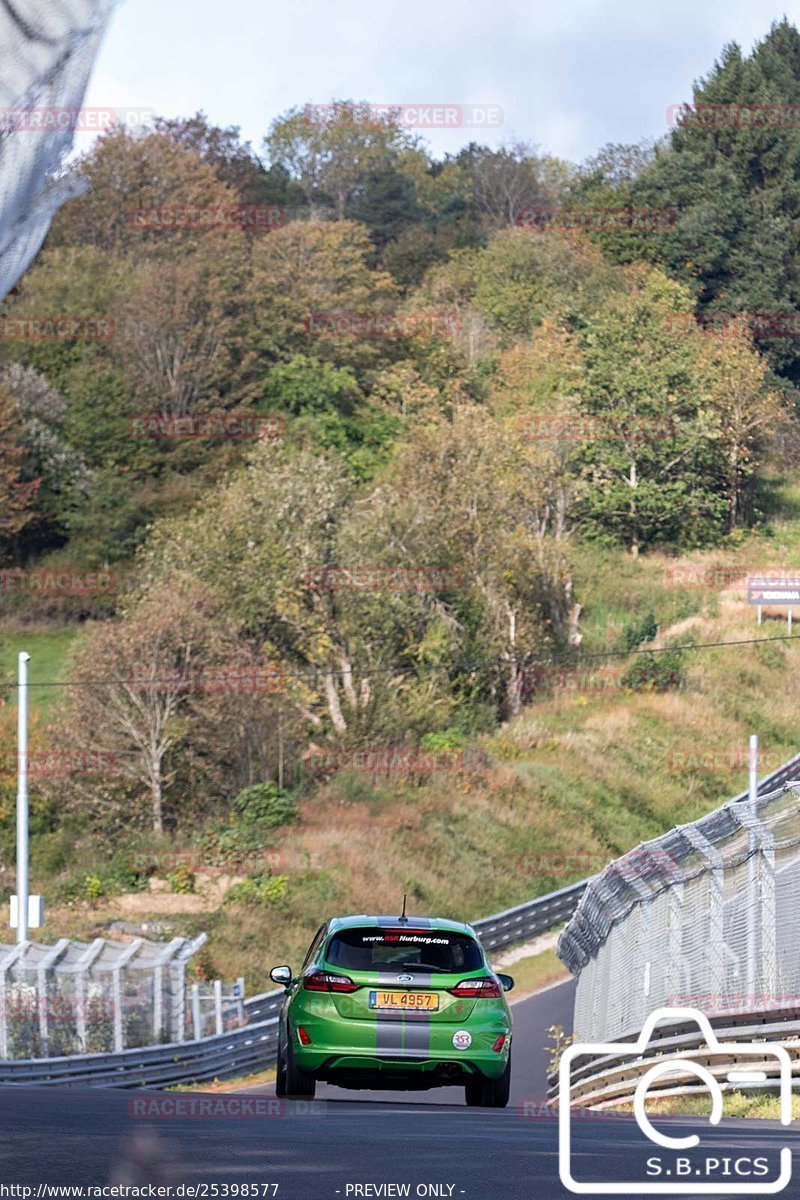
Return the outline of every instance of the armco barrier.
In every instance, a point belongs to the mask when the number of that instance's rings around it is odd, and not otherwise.
[[[33,1060],[16,1060],[0,1063],[0,1083],[14,1085],[70,1085],[136,1087],[166,1087],[176,1084],[231,1077],[266,1069],[274,1065],[277,1047],[278,1021],[276,1016],[227,1033],[193,1041],[130,1049],[123,1052]]]
[[[679,1024],[658,1026],[650,1043],[643,1052],[627,1059],[624,1055],[608,1055],[590,1060],[573,1068],[571,1075],[570,1100],[571,1107],[603,1108],[631,1104],[639,1081],[646,1071],[658,1063],[672,1062],[678,1070],[682,1059],[705,1065],[723,1084],[733,1060],[707,1050],[702,1032],[694,1022],[683,1021]],[[788,1049],[792,1063],[793,1091],[800,1081],[800,1012],[796,1006],[782,1013],[774,1010],[760,1018],[746,1012],[736,1016],[710,1017],[709,1021],[719,1042],[765,1042],[765,1056],[763,1062],[748,1058],[747,1067],[763,1072],[765,1078],[758,1082],[748,1082],[747,1090],[777,1091],[779,1080],[777,1060],[767,1052],[769,1042],[776,1042]],[[656,1100],[675,1096],[708,1093],[706,1083],[694,1076],[681,1077],[655,1079],[648,1089],[648,1099]],[[551,1103],[558,1097],[558,1078],[551,1075],[549,1092]],[[635,1041],[640,1031],[635,1031],[618,1041]]]
[[[277,1048],[278,1016],[285,992],[282,988],[245,1000],[248,1025],[227,1034],[185,1042],[138,1048],[115,1053],[32,1060],[0,1060],[0,1084],[25,1085],[71,1085],[133,1087],[164,1087],[176,1084],[227,1078],[267,1069],[275,1064]],[[573,912],[586,885],[585,881],[472,923],[486,949],[491,950],[523,940],[562,924]]]

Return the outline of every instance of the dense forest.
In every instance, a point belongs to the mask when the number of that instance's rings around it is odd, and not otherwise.
[[[576,557],[588,546],[631,557],[719,546],[768,521],[767,480],[797,455],[800,335],[790,318],[800,310],[800,122],[782,127],[695,119],[704,108],[800,105],[800,33],[783,21],[748,55],[728,46],[663,139],[638,146],[611,145],[577,166],[525,144],[473,145],[439,159],[396,121],[346,99],[311,113],[301,105],[275,120],[258,150],[199,115],[101,136],[79,165],[90,187],[58,212],[44,248],[0,314],[0,604],[6,622],[76,626],[68,682],[36,744],[106,754],[117,769],[54,778],[40,785],[51,802],[101,826],[170,830],[199,818],[225,822],[233,810],[256,826],[291,818],[290,793],[315,755],[337,748],[413,746],[446,753],[522,710],[537,663],[574,659],[584,641]],[[65,594],[41,584],[48,572],[93,573],[107,585]],[[653,635],[647,621],[627,638],[630,649]]]

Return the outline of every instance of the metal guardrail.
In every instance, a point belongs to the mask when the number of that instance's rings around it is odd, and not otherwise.
[[[123,1052],[33,1060],[9,1060],[0,1064],[0,1082],[4,1085],[69,1085],[131,1087],[165,1087],[177,1084],[227,1078],[266,1069],[275,1064],[279,1022],[276,1016],[221,1035],[215,1035],[193,1041],[130,1049]]]
[[[285,993],[283,988],[249,998],[243,1003],[249,1024],[229,1033],[185,1042],[138,1048],[114,1053],[31,1060],[0,1060],[0,1084],[25,1085],[74,1085],[132,1087],[165,1087],[176,1084],[226,1078],[266,1069],[274,1065],[277,1052],[278,1016]],[[485,948],[491,950],[523,940],[553,928],[567,920],[574,911],[587,881],[581,882],[472,923]]]
[[[620,1054],[595,1058],[573,1069],[570,1090],[570,1107],[608,1108],[632,1103],[637,1085],[644,1073],[658,1063],[674,1062],[677,1069],[689,1055],[692,1062],[706,1066],[725,1088],[725,1077],[735,1059],[707,1049],[702,1030],[692,1022],[683,1021],[677,1024],[657,1026],[650,1044],[633,1058],[626,1059]],[[796,1005],[781,1014],[778,1007],[760,1019],[748,1013],[707,1018],[724,1052],[724,1042],[749,1042],[776,1042],[788,1048],[792,1062],[793,1091],[800,1083],[800,1009]],[[707,1084],[695,1077],[686,1079],[663,1077],[648,1088],[648,1098],[656,1100],[675,1096],[707,1093]],[[748,1057],[747,1066],[765,1073],[764,1082],[746,1084],[748,1090],[776,1090],[779,1082],[779,1069],[776,1057],[766,1054],[763,1062]],[[558,1078],[550,1076],[549,1101],[554,1104],[558,1097]],[[618,1041],[637,1039],[637,1031]]]
[[[473,921],[472,925],[486,950],[492,950],[524,940],[550,930],[569,919],[573,914],[590,880],[584,880],[492,916]]]

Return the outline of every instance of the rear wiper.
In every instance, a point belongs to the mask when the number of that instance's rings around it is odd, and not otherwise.
[[[446,973],[453,973],[451,969],[424,963],[402,963],[398,964],[392,964],[392,969],[409,971],[414,970],[427,972]]]

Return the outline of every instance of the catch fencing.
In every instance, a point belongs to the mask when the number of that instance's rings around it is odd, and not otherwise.
[[[90,943],[78,943],[65,938],[52,945],[27,942],[0,946],[0,1060],[30,1060],[90,1053],[121,1052],[126,1048],[172,1041],[179,1043],[208,1031],[203,1026],[203,992],[195,987],[191,1007],[187,1005],[187,963],[208,938],[204,933],[194,939],[176,938],[165,944],[136,939],[125,945],[99,938]],[[242,1017],[241,999],[229,1000],[218,986],[210,998],[216,1012],[215,1029],[220,1034],[225,1027],[219,1023],[231,1009]]]
[[[218,984],[211,995],[194,985],[187,1014],[185,999],[178,1011],[183,1013],[180,1038],[166,1044],[108,1053],[104,1052],[0,1062],[0,1085],[80,1084],[89,1086],[150,1087],[227,1078],[272,1067],[276,1061],[279,1015],[286,993],[282,987],[241,1001],[242,980],[225,994]],[[586,885],[584,881],[475,922],[474,926],[487,951],[512,944],[561,925],[573,912]],[[219,1031],[219,1023],[228,1011],[244,1013],[248,1024],[228,1032]],[[184,1040],[187,1023],[202,1030],[213,1018],[218,1028],[214,1035]]]
[[[774,1020],[796,1015],[800,1006],[800,922],[796,917],[800,900],[800,782],[800,755],[763,780],[754,803],[743,793],[697,821],[676,828],[628,853],[590,881],[575,914],[558,941],[558,954],[577,978],[574,1029],[576,1041],[607,1042],[633,1036],[654,1009],[667,1006],[697,1009],[718,1020],[754,1013]]]

